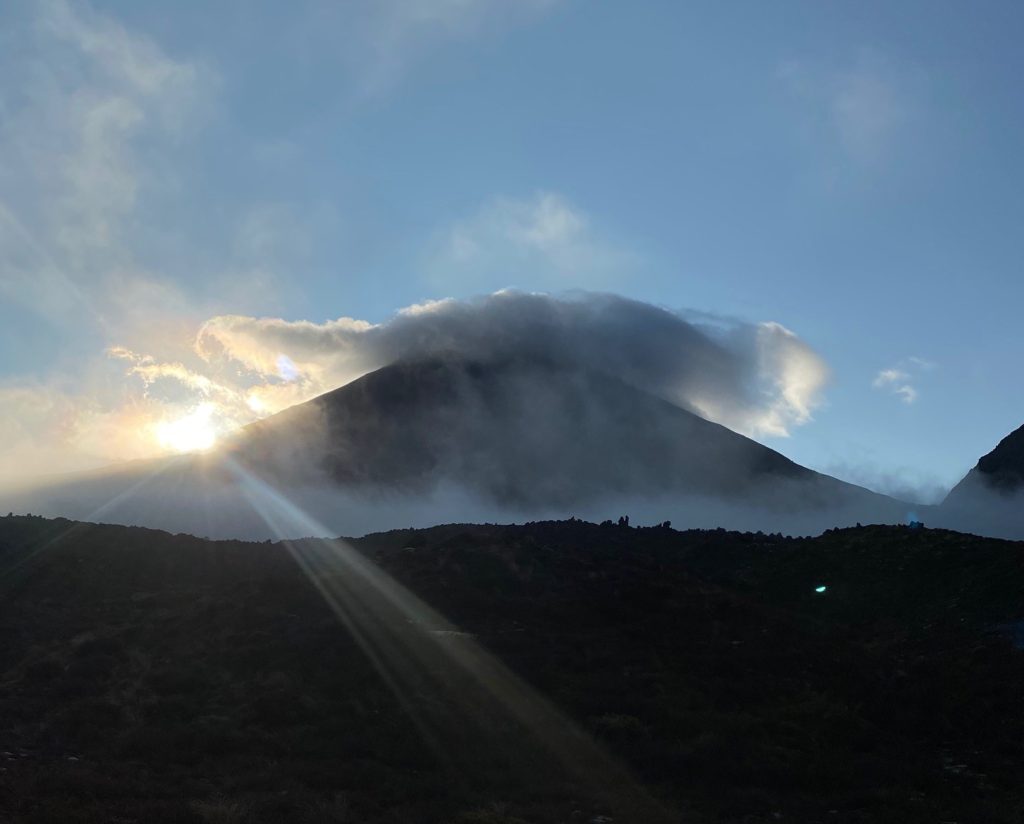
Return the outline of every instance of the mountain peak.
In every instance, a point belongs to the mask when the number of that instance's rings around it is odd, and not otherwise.
[[[1020,496],[1024,495],[1024,425],[1001,440],[993,450],[979,459],[974,468],[950,491],[942,505],[946,513],[974,513],[970,523],[953,523],[956,528],[974,528],[978,518],[977,512],[983,511],[987,520],[989,534],[999,534],[1008,537],[1020,535]],[[998,521],[999,527],[992,527]]]
[[[204,534],[280,535],[280,527],[267,520],[267,503],[278,490],[304,513],[303,534],[351,534],[385,528],[400,522],[419,524],[451,520],[521,520],[571,514],[602,518],[606,512],[628,512],[641,521],[672,520],[702,526],[731,525],[803,535],[854,522],[903,521],[906,505],[799,465],[766,446],[604,371],[569,366],[550,359],[432,357],[397,361],[323,395],[247,426],[219,450],[146,469],[110,473],[96,485],[71,483],[46,492],[47,510],[87,514],[102,506],[106,518]]]
[[[1012,491],[1024,485],[1024,426],[1021,426],[1001,440],[995,448],[978,461],[977,468],[978,472],[983,475],[991,486],[1003,491]]]
[[[574,369],[543,359],[501,359],[485,361],[461,358],[433,357],[393,363],[302,405],[248,427],[239,451],[259,466],[268,454],[281,454],[283,444],[310,443],[310,438],[296,438],[296,432],[316,433],[321,452],[309,457],[341,485],[417,487],[448,476],[505,503],[567,505],[614,493],[647,493],[683,489],[727,497],[769,478],[806,478],[814,474],[770,449],[618,379],[597,371]]]

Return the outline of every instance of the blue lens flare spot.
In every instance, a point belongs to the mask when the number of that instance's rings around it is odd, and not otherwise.
[[[815,592],[818,593],[823,593],[827,590],[827,586],[823,585],[815,587]]]

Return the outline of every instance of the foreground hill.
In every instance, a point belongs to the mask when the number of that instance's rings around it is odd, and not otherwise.
[[[568,522],[502,526],[455,525],[383,533],[348,542],[305,540],[287,544],[218,542],[137,529],[12,516],[0,521],[0,820],[16,822],[477,822],[854,822],[1019,821],[1024,805],[1019,778],[1024,761],[1023,652],[1024,545],[934,530],[876,527],[831,531],[815,539]]]
[[[214,536],[274,537],[244,493],[252,476],[284,492],[332,533],[345,529],[371,531],[400,522],[418,526],[444,520],[519,520],[577,516],[597,517],[609,508],[641,512],[647,520],[676,519],[692,523],[778,530],[792,534],[812,533],[837,524],[905,521],[909,505],[802,467],[773,450],[665,400],[598,371],[568,368],[536,359],[481,362],[438,358],[391,364],[324,395],[244,428],[227,445],[208,454],[114,468],[108,473],[56,483],[13,499],[21,510],[143,525]]]

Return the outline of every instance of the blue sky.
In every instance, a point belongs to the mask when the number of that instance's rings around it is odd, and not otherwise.
[[[812,419],[758,438],[803,464],[886,490],[948,486],[1024,418],[1020,320],[1024,297],[1018,221],[1024,210],[1024,106],[1019,91],[1024,10],[1018,3],[587,3],[580,0],[379,0],[372,2],[15,2],[0,9],[0,419],[11,436],[0,461],[64,468],[69,452],[94,461],[142,456],[153,442],[123,433],[152,419],[189,413],[203,379],[224,381],[191,351],[204,321],[232,314],[322,323],[344,316],[381,324],[400,308],[442,297],[466,298],[508,287],[557,293],[572,289],[610,291],[679,311],[695,310],[745,322],[775,322],[791,330],[828,365],[829,382],[815,389]],[[181,365],[177,394],[156,392],[155,366]]]

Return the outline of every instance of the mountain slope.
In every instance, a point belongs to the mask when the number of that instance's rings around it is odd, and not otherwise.
[[[356,533],[391,527],[397,522],[420,525],[456,520],[521,520],[574,514],[599,520],[626,512],[647,523],[669,519],[698,526],[729,526],[804,534],[854,522],[902,522],[906,505],[797,465],[777,452],[642,390],[600,372],[568,369],[538,360],[479,363],[452,358],[391,364],[324,395],[244,428],[218,451],[115,473],[107,478],[53,490],[49,504],[34,511],[143,524],[210,535],[269,537],[262,504],[255,505],[242,494],[256,481],[283,490],[315,518],[297,534]],[[74,502],[91,483],[93,505],[106,507],[99,516]]]
[[[314,461],[339,485],[420,489],[443,478],[466,484],[504,505],[523,506],[579,504],[611,495],[683,493],[801,508],[831,504],[841,499],[882,499],[866,491],[808,470],[763,445],[605,374],[570,370],[535,362],[475,363],[450,359],[392,364],[314,400],[247,427],[233,452],[253,468]]]
[[[983,457],[951,491],[938,509],[939,521],[953,528],[1008,538],[1024,539],[1024,425],[1008,435],[990,452]]]
[[[1024,425],[1005,437],[991,452],[980,458],[976,465],[947,496],[947,502],[956,503],[959,498],[970,490],[982,488],[998,494],[1010,495],[1024,488]]]
[[[0,729],[4,730],[0,820],[14,824],[115,821],[178,824],[221,822],[543,824],[607,820],[661,824],[661,819],[629,813],[626,786],[549,757],[541,728],[524,729],[508,714],[508,680],[488,680],[495,692],[465,691],[458,664],[473,650],[488,650],[561,712],[585,742],[595,742],[673,813],[671,824],[771,822],[1020,822],[1024,728],[1024,655],[1019,648],[1024,545],[934,530],[881,527],[833,531],[813,539],[568,522],[398,530],[349,542],[218,543],[139,529],[16,517],[0,519]],[[455,624],[442,632],[430,621],[382,621],[412,595]],[[367,567],[398,587],[365,587]],[[337,606],[324,598],[347,584],[349,599]]]

